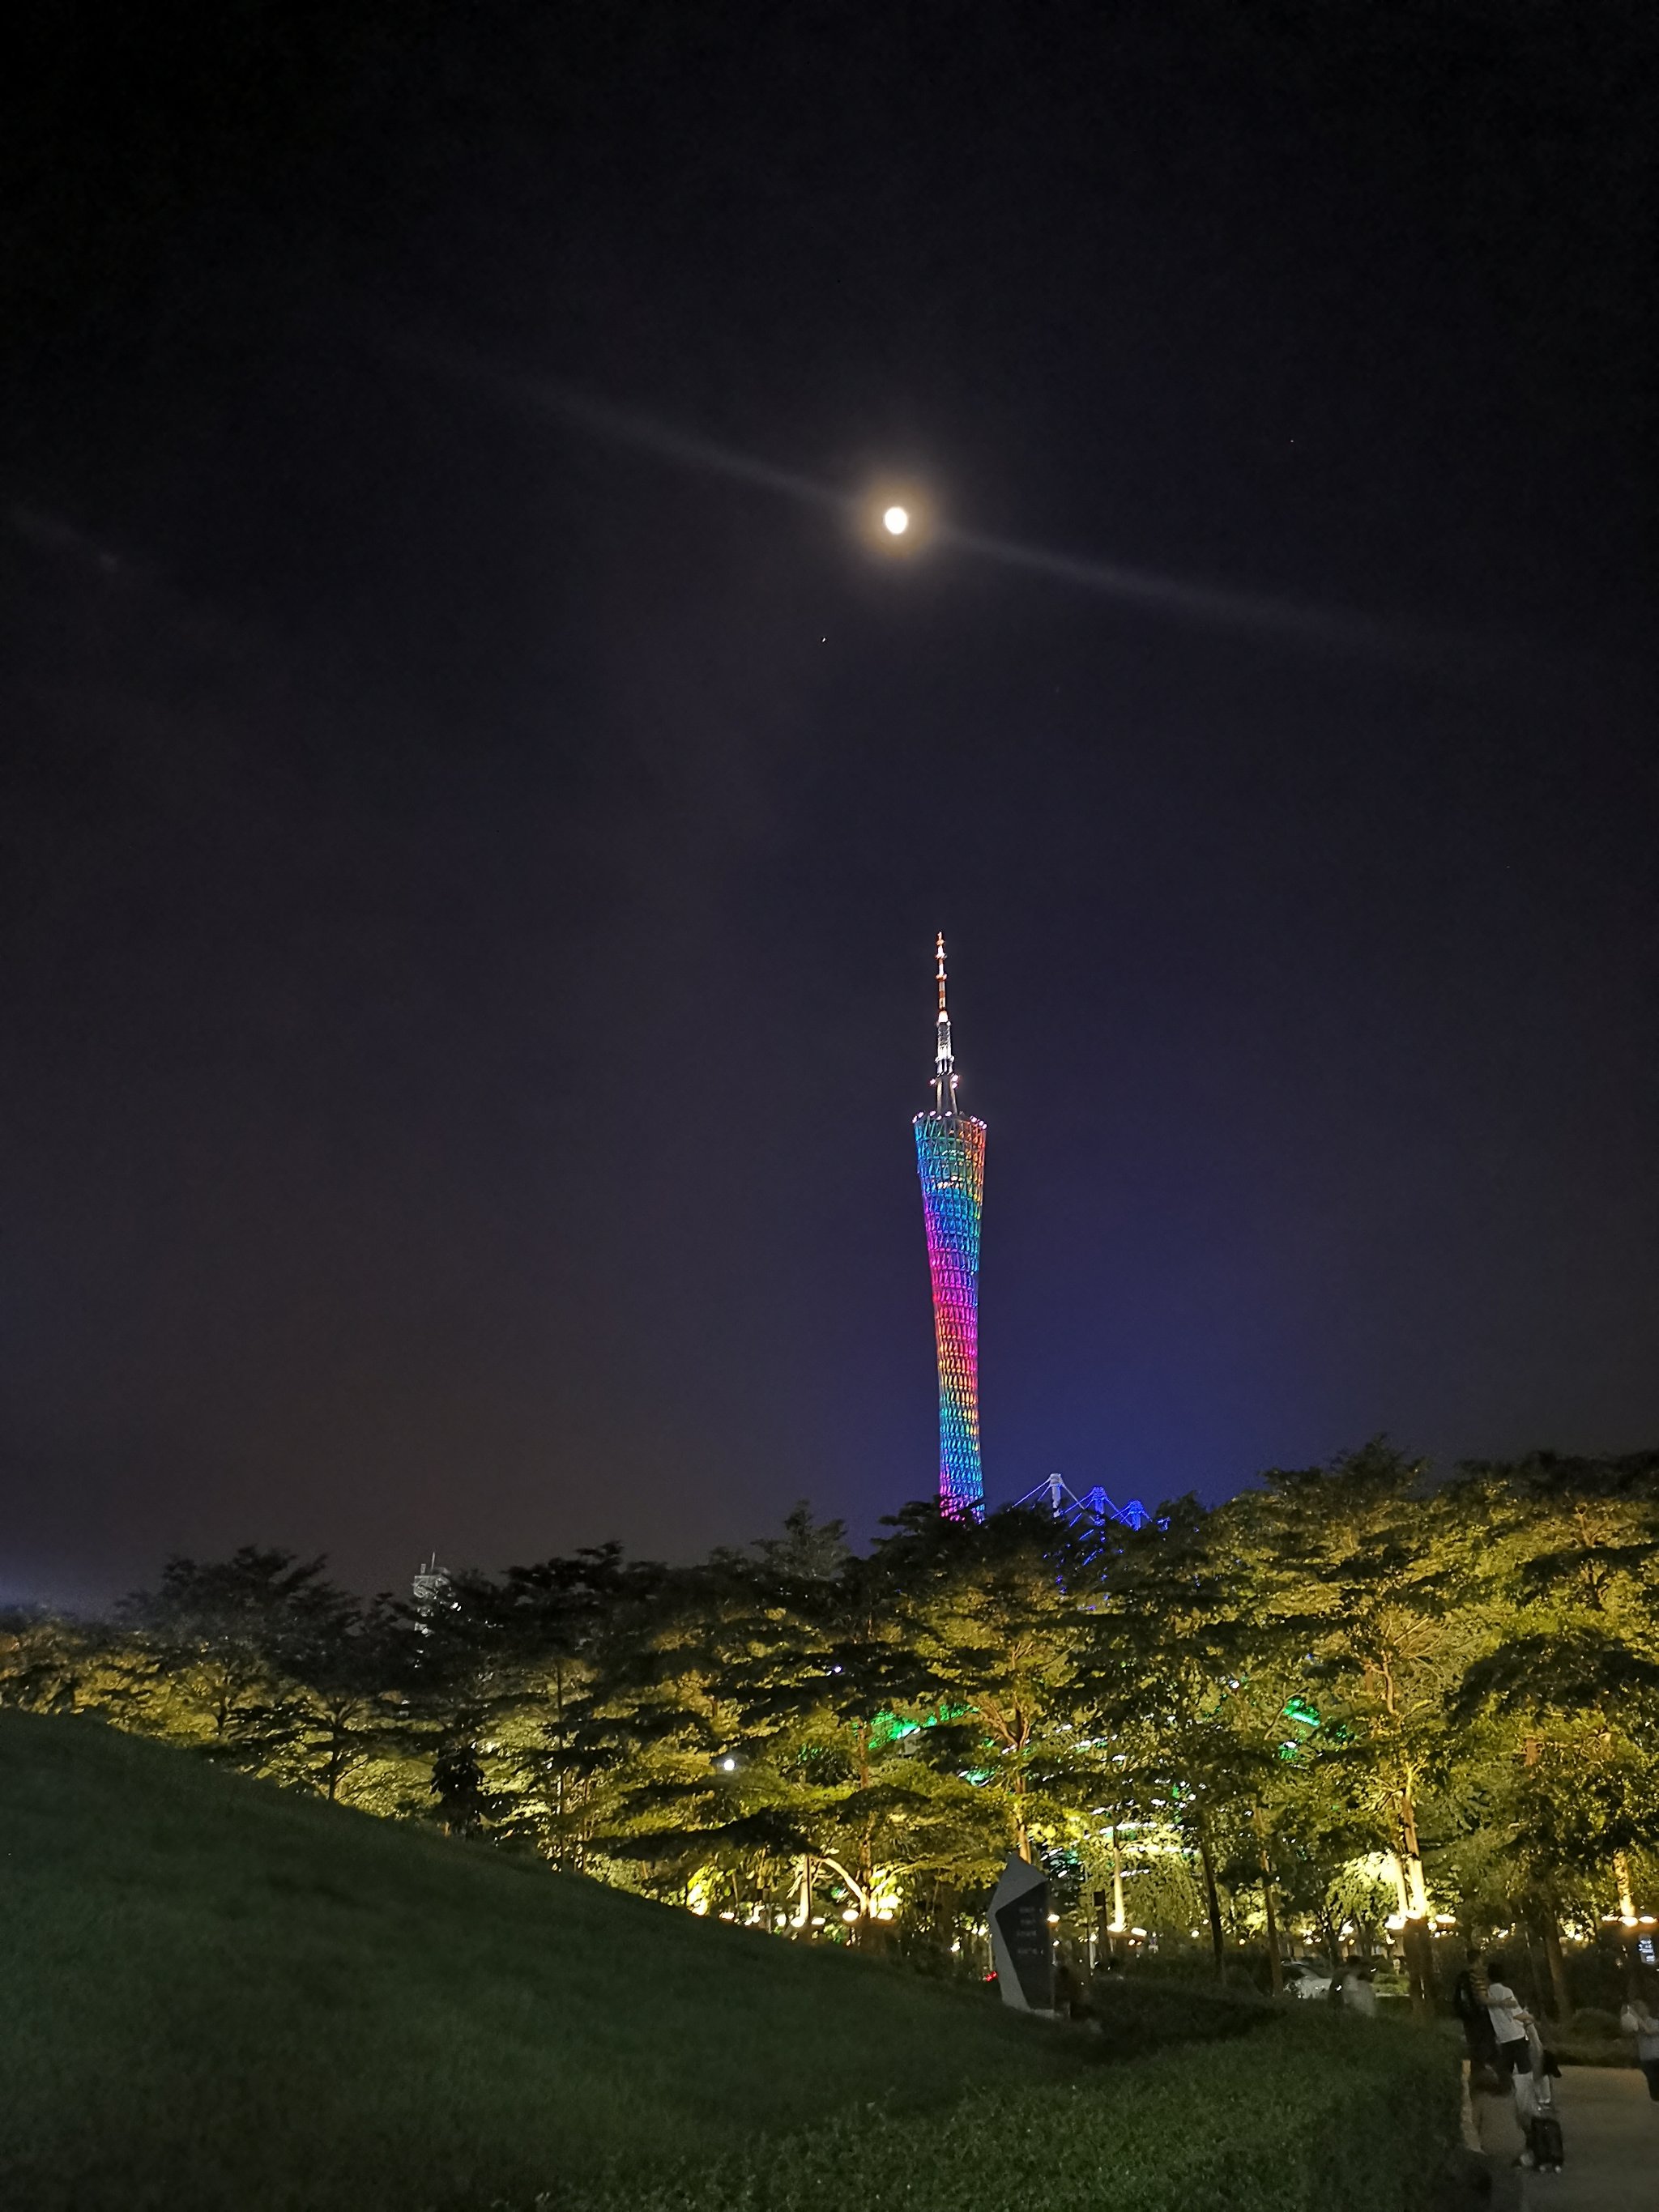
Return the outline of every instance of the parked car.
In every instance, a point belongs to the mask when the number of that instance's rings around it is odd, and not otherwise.
[[[1285,1960],[1281,1967],[1285,1992],[1302,1999],[1322,1999],[1328,1997],[1333,1978],[1328,1965],[1306,1958]]]

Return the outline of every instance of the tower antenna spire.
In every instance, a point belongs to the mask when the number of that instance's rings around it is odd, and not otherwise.
[[[955,1113],[957,1078],[955,1069],[946,994],[945,946],[942,932],[936,938],[937,1026],[936,1030],[936,1062],[934,1083],[935,1111],[943,1114]]]

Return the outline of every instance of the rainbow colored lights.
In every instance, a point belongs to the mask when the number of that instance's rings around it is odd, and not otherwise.
[[[939,1503],[945,1514],[980,1516],[983,1499],[977,1391],[977,1292],[986,1124],[957,1110],[957,1083],[945,997],[944,939],[937,940],[938,1022],[933,1110],[916,1115],[914,1124],[932,1284],[938,1365],[939,1418]]]

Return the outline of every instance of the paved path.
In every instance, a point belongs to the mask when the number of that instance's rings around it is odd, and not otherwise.
[[[1522,2173],[1520,2200],[1523,2212],[1659,2212],[1659,2105],[1650,2100],[1644,2078],[1635,2068],[1567,2067],[1558,2087],[1558,2106],[1563,2127],[1565,2160],[1561,2174]],[[1483,2148],[1505,2166],[1518,2155],[1522,2142],[1510,2099],[1481,2096],[1474,2100]]]

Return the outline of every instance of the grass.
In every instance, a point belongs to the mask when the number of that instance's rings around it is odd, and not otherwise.
[[[1011,2203],[1054,2212],[1413,2212],[1455,2126],[1456,2067],[1436,2037],[1244,1998],[1129,1980],[1104,1992],[1104,2033],[1087,2036],[1011,2016],[990,1997],[831,1949],[796,1946],[703,1920],[408,1826],[380,1821],[217,1770],[191,1753],[79,1722],[0,1712],[0,1889],[6,1936],[0,2032],[0,2205],[58,2212],[482,2212],[491,2204],[565,2212],[990,2212]]]
[[[40,2212],[185,2212],[476,2206],[625,2171],[708,2160],[760,2130],[788,2131],[838,2109],[889,2096],[900,2113],[934,2111],[976,2083],[1038,2086],[1074,2073],[1073,2039],[1011,2016],[979,1992],[941,1986],[839,1952],[798,1946],[710,1923],[478,1847],[336,1808],[212,1768],[188,1753],[78,1722],[0,1712],[0,1882],[6,1953],[0,2023],[0,2203]]]
[[[1069,2086],[973,2092],[949,2112],[915,2123],[878,2110],[850,2113],[753,2154],[752,2147],[728,2154],[718,2169],[662,2186],[555,2198],[557,2212],[1001,2212],[1015,2206],[1036,2212],[1429,2212],[1467,2200],[1455,2161],[1460,2100],[1460,2069],[1437,2041],[1409,2026],[1346,2021],[1305,2008],[1275,2008],[1249,2040],[1157,2051]]]

